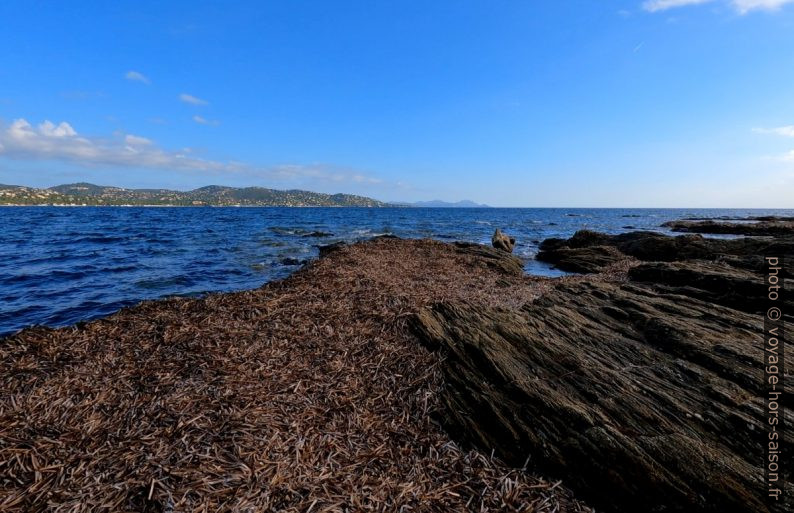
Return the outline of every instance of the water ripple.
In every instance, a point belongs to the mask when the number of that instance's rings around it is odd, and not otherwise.
[[[539,241],[549,237],[567,237],[583,227],[618,234],[628,222],[637,229],[659,230],[663,221],[690,216],[794,215],[793,211],[594,209],[402,209],[308,208],[116,208],[0,207],[0,336],[34,324],[60,326],[102,316],[143,300],[175,295],[194,296],[209,292],[256,288],[269,280],[283,278],[300,266],[294,264],[317,256],[319,244],[360,240],[387,233],[410,238],[434,237],[440,239],[488,243],[494,228],[499,227],[518,239],[516,254],[526,259],[527,272],[549,275],[561,274],[547,265],[533,260]]]

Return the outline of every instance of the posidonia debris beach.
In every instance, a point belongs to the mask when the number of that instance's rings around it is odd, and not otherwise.
[[[762,356],[757,346],[763,322],[758,310],[766,291],[759,277],[759,254],[794,255],[794,238],[707,239],[698,235],[669,236],[648,231],[613,235],[581,231],[569,239],[546,239],[539,257],[589,274],[552,279],[524,275],[522,261],[506,252],[477,244],[382,238],[350,245],[325,246],[320,258],[288,278],[250,291],[144,303],[100,320],[60,329],[32,328],[0,341],[3,392],[0,405],[0,509],[12,511],[493,511],[552,512],[621,511],[730,513],[767,512],[760,475],[763,431]],[[790,475],[782,472],[780,488],[794,494]],[[779,278],[793,288],[790,270]],[[780,304],[794,312],[790,298]],[[784,422],[794,423],[788,408]]]
[[[406,327],[407,319],[420,307],[435,301],[458,299],[508,306],[529,301],[551,286],[549,280],[521,276],[521,261],[480,246],[459,247],[438,242],[382,239],[340,248],[289,278],[252,291],[144,303],[101,320],[59,330],[33,328],[0,341],[0,511],[528,511],[591,511],[559,483],[508,467],[489,455],[460,447],[439,427],[440,356],[424,349]]]

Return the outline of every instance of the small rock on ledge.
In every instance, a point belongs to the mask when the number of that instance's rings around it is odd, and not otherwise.
[[[515,238],[510,237],[503,233],[497,228],[494,233],[492,237],[492,244],[495,249],[500,249],[509,253],[512,253],[515,246]]]

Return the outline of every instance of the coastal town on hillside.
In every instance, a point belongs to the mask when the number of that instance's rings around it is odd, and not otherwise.
[[[277,190],[259,187],[240,188],[217,186],[209,186],[189,191],[179,191],[164,189],[130,189],[100,186],[86,183],[78,183],[46,188],[0,185],[0,205],[30,206],[35,205],[68,206],[277,206],[300,207],[306,206],[337,207],[382,207],[388,204],[367,197],[345,194],[328,194],[299,190]]]

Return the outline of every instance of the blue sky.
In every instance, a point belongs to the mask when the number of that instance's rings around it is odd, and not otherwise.
[[[0,183],[45,186],[77,181],[132,187],[192,188],[208,184],[243,185],[358,193],[386,200],[469,199],[499,206],[794,207],[794,0],[452,1],[90,2],[25,1],[0,2]]]

